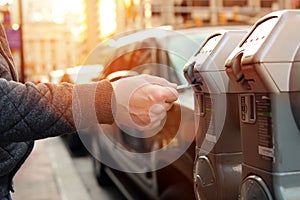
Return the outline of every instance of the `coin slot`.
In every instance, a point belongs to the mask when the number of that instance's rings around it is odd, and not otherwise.
[[[242,122],[249,123],[254,123],[256,119],[256,113],[255,98],[254,94],[244,94],[240,95],[240,117]]]

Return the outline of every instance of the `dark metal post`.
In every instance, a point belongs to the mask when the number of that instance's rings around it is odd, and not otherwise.
[[[24,56],[23,39],[23,13],[22,0],[19,0],[19,16],[20,20],[19,24],[20,38],[20,82],[24,83],[26,80],[25,67]]]

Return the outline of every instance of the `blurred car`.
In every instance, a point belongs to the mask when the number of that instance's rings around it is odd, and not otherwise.
[[[129,128],[124,131],[115,124],[109,125],[101,125],[91,128],[89,131],[92,138],[90,151],[92,156],[94,174],[100,186],[107,186],[113,182],[120,190],[127,199],[154,199],[191,200],[195,199],[193,188],[193,163],[195,155],[195,140],[194,108],[193,93],[192,89],[185,89],[179,92],[179,99],[168,113],[164,126],[156,135],[146,138],[135,137],[133,134],[128,134],[128,130],[134,132],[138,131]],[[179,85],[183,84],[187,84],[182,71],[184,65],[191,56],[196,53],[202,42],[213,32],[217,30],[223,29],[223,27],[207,27],[205,28],[196,28],[177,31],[173,31],[161,29],[154,29],[140,31],[132,34],[121,35],[106,42],[110,44],[100,44],[91,54],[87,60],[87,64],[91,64],[101,62],[99,56],[103,47],[112,46],[113,51],[108,57],[108,61],[101,73],[99,80],[108,79],[112,82],[122,78],[139,74],[149,74],[162,77]],[[162,154],[149,154],[149,157],[145,156],[138,156],[161,149]],[[173,161],[168,159],[174,152],[179,154]],[[235,29],[242,29],[242,27],[231,27]],[[170,152],[170,154],[164,154],[163,151]]]

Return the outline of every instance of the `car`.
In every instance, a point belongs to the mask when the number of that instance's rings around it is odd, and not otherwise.
[[[78,135],[85,141],[92,158],[94,174],[100,186],[107,186],[113,183],[120,189],[126,199],[168,199],[177,200],[182,199],[191,200],[195,199],[193,187],[193,164],[195,156],[195,138],[197,127],[194,122],[194,107],[193,92],[191,88],[179,91],[179,99],[168,113],[163,128],[156,134],[150,137],[137,137],[139,131],[129,128],[123,129],[115,123],[111,125],[103,124],[93,127]],[[123,34],[112,38],[101,44],[91,53],[86,62],[88,65],[101,62],[101,56],[108,48],[111,52],[105,55],[106,62],[98,80],[107,79],[112,82],[122,78],[139,74],[149,74],[162,77],[179,85],[188,84],[183,75],[183,67],[187,61],[198,49],[203,41],[213,32],[224,27],[207,27],[203,28],[193,28],[175,31],[161,28],[143,30],[128,34]],[[88,131],[90,139],[84,139]],[[242,27],[232,27],[238,29]]]

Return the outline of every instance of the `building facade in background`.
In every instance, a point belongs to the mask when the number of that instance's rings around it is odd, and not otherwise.
[[[101,42],[115,34],[122,33],[131,30],[169,25],[171,25],[175,28],[181,28],[197,26],[214,25],[239,24],[252,24],[263,15],[272,11],[285,8],[300,8],[300,0],[44,0],[40,1],[32,0],[9,0],[9,6],[0,5],[0,12],[2,13],[8,10],[11,15],[11,24],[8,26],[19,28],[12,24],[20,24],[20,3],[22,3],[22,23],[24,62],[24,69],[26,80],[41,81],[49,81],[49,75],[51,71],[61,69],[61,70],[82,64],[89,53]],[[4,21],[4,15],[2,14],[0,20]]]

